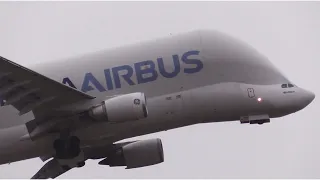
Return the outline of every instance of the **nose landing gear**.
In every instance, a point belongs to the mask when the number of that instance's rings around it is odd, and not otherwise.
[[[269,123],[270,121],[270,119],[268,115],[249,115],[251,116],[246,116],[240,117],[240,123],[242,124],[246,123],[253,124],[257,124],[261,125],[265,123]]]
[[[269,123],[270,121],[270,119],[267,119],[263,120],[257,120],[252,122],[251,120],[250,124],[257,124],[261,125],[265,123]]]

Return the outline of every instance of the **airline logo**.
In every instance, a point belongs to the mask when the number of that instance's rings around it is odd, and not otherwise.
[[[88,92],[93,90],[97,90],[101,92],[117,89],[122,87],[122,83],[126,83],[132,86],[138,84],[147,83],[151,82],[156,81],[159,76],[162,76],[166,78],[173,78],[182,72],[187,74],[191,74],[199,72],[203,69],[203,64],[200,58],[200,51],[192,50],[184,53],[180,56],[176,54],[172,55],[173,71],[166,71],[163,58],[158,58],[155,60],[147,60],[135,63],[132,65],[125,65],[104,69],[105,82],[99,82],[95,76],[90,72],[85,73],[82,83],[81,87],[81,91]],[[61,83],[66,84],[74,88],[77,88],[69,77],[65,77]],[[185,64],[189,67],[181,68],[181,63]],[[134,81],[132,77],[135,72],[136,78]],[[159,66],[156,69],[156,63]],[[121,78],[124,80],[121,83]]]

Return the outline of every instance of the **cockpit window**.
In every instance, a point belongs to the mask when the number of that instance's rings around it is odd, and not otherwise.
[[[282,84],[281,87],[284,88],[291,88],[296,86],[290,83],[287,84]]]

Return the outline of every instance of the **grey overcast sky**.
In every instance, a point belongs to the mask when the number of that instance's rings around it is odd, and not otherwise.
[[[165,153],[165,162],[158,165],[130,170],[97,165],[97,161],[88,161],[85,167],[72,170],[59,178],[320,178],[320,121],[317,111],[319,112],[320,80],[319,62],[320,58],[320,2],[0,2],[0,55],[26,66],[32,63],[75,56],[89,52],[142,41],[198,29],[214,29],[222,31],[246,41],[268,57],[283,72],[297,85],[315,92],[317,96],[311,105],[299,112],[282,118],[272,120],[270,124],[261,126],[251,125],[242,125],[238,122],[202,124],[139,137],[133,139],[146,139],[152,137],[158,137],[162,139]],[[29,178],[44,164],[39,158],[0,166],[0,178]]]

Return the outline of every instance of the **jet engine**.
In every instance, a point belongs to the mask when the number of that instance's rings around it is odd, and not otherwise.
[[[100,165],[119,166],[126,166],[127,169],[148,166],[156,164],[161,163],[164,161],[164,157],[162,143],[160,139],[151,139],[149,140],[138,141],[122,146],[122,147],[115,150],[107,156],[107,158],[99,162]]]
[[[126,121],[137,120],[145,118],[148,116],[148,113],[146,105],[146,98],[144,94],[145,93],[138,92],[136,93],[132,93],[113,97],[104,101],[99,105],[94,107],[89,110],[89,115],[96,120],[100,121],[121,122]]]

